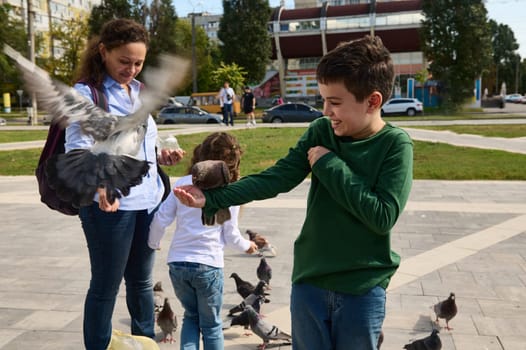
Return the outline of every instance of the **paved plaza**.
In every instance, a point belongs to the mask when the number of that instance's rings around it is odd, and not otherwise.
[[[402,256],[402,263],[387,292],[387,314],[384,324],[385,339],[382,349],[400,349],[411,340],[427,336],[435,326],[432,305],[455,292],[459,309],[458,315],[449,323],[453,330],[440,329],[444,350],[472,350],[526,350],[526,181],[438,181],[416,180],[408,204],[393,230],[392,248]],[[82,313],[84,297],[89,283],[89,267],[86,244],[77,217],[67,217],[47,209],[38,199],[36,182],[33,176],[0,177],[0,207],[2,215],[0,250],[0,350],[29,349],[82,349]],[[266,319],[286,331],[290,331],[289,300],[293,242],[303,222],[309,180],[290,192],[268,200],[250,203],[242,207],[240,222],[242,232],[249,229],[262,233],[278,248],[278,256],[267,259],[274,272],[271,282],[270,303],[261,307]],[[225,255],[225,312],[240,301],[230,274],[235,271],[243,278],[255,283],[259,258],[228,250]],[[176,312],[178,319],[182,321],[182,311],[171,286],[165,261],[172,231],[168,229],[156,259],[154,281],[161,280]],[[246,336],[242,327],[225,330],[225,349],[255,349],[261,340],[255,335]],[[114,328],[128,332],[129,322],[122,285],[114,316]],[[515,148],[508,151],[523,153],[524,140],[517,139]],[[160,344],[161,349],[179,349],[179,344]],[[414,129],[408,129],[414,139],[425,138]],[[291,346],[276,346],[271,348],[291,349]],[[433,135],[440,139],[440,132]]]

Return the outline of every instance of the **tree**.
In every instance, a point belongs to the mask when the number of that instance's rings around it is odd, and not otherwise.
[[[88,21],[89,33],[89,37],[99,34],[101,29],[105,22],[115,18],[132,18],[132,6],[128,0],[103,0],[100,5],[93,7],[90,17]]]
[[[473,97],[474,82],[491,63],[491,43],[490,30],[487,18],[487,12],[482,0],[466,0],[461,2],[453,0],[423,0],[423,11],[425,18],[422,24],[421,33],[423,52],[430,63],[429,69],[434,79],[440,82],[439,94],[441,95],[443,106],[446,111],[457,111],[467,99]]]
[[[171,0],[153,0],[148,11],[149,15],[149,23],[148,28],[150,40],[150,48],[148,52],[149,61],[148,64],[156,64],[157,60],[157,56],[161,53],[176,53],[176,26],[177,16]]]
[[[55,26],[53,29],[53,35],[55,42],[55,47],[61,48],[62,55],[45,61],[44,67],[56,78],[67,84],[72,84],[74,75],[80,61],[80,56],[86,44],[88,30],[87,19],[83,18],[74,18],[63,22],[62,26]]]
[[[258,83],[264,78],[266,71],[266,66],[270,60],[271,52],[271,42],[267,28],[270,17],[271,11],[267,0],[223,0],[223,16],[220,22],[218,37],[223,43],[221,50],[224,61],[229,64],[235,63],[244,68],[247,73],[247,83]]]
[[[228,65],[222,62],[216,70],[212,72],[211,76],[217,90],[218,90],[222,87],[224,82],[228,80],[230,87],[233,88],[237,95],[239,95],[244,84],[247,74],[245,70],[241,67],[235,63]]]
[[[516,52],[519,46],[516,40],[512,29],[507,25],[503,24],[499,24],[493,20],[489,21],[491,34],[491,38],[493,53],[493,64],[483,82],[488,86],[492,88],[491,90],[495,93],[499,93],[501,84],[504,82],[509,87],[514,86],[515,78],[515,73],[517,66],[517,62],[518,58]]]

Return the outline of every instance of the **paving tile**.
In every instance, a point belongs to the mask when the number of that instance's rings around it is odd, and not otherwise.
[[[473,349],[496,350],[503,350],[503,349],[498,338],[494,336],[479,336],[460,334],[454,333],[452,336],[456,349]]]
[[[11,327],[14,329],[37,330],[55,330],[53,331],[60,330],[65,327],[76,318],[79,316],[79,312],[51,311],[36,311],[16,323]]]

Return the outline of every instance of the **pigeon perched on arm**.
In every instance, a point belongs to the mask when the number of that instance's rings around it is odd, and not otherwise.
[[[270,287],[270,280],[272,277],[272,269],[264,257],[262,257],[256,271],[258,279],[266,282],[268,289],[272,289]]]
[[[271,340],[284,340],[288,345],[292,340],[290,335],[282,331],[276,326],[269,323],[262,319],[258,313],[248,304],[246,307],[247,313],[248,311],[249,322],[251,330],[263,340],[262,344],[257,347],[261,350],[264,350]]]
[[[202,190],[217,188],[227,185],[230,181],[230,173],[227,165],[224,161],[218,160],[207,160],[198,162],[192,166],[191,172],[193,185]],[[203,225],[213,225],[216,223],[221,224],[231,219],[230,210],[227,208],[223,208],[218,210],[213,217],[206,217],[203,211],[202,218]]]
[[[159,68],[145,69],[144,78],[147,87],[141,94],[141,106],[137,111],[127,116],[117,116],[101,109],[73,88],[51,78],[46,71],[40,68],[9,46],[4,45],[4,53],[14,60],[21,73],[28,91],[36,94],[40,106],[50,114],[53,123],[58,123],[63,127],[78,122],[82,131],[93,138],[95,144],[89,149],[74,149],[67,153],[55,155],[47,161],[46,170],[49,184],[56,192],[58,197],[78,207],[90,205],[99,188],[105,189],[109,204],[113,204],[116,199],[129,194],[130,188],[141,183],[150,166],[148,161],[136,158],[145,137],[148,120],[151,111],[155,110],[183,81],[189,66],[188,60],[173,56],[162,55],[158,58],[161,63]]]
[[[173,343],[175,340],[173,336],[173,332],[175,332],[177,328],[177,320],[168,300],[169,299],[165,297],[163,306],[159,314],[157,319],[157,323],[161,329],[163,334],[162,342],[168,342]]]
[[[247,229],[246,232],[249,237],[251,241],[255,242],[258,247],[258,256],[262,257],[264,252],[270,252],[271,256],[276,256],[277,254],[275,247],[263,236],[260,234],[254,231]]]
[[[433,329],[432,334],[427,337],[413,341],[413,342],[405,345],[403,349],[412,350],[440,350],[442,347],[442,343],[440,338],[438,335],[439,331],[437,329]]]
[[[449,321],[456,316],[457,312],[457,306],[455,300],[455,295],[452,291],[448,298],[439,302],[432,307],[436,315],[436,323],[439,324],[439,318],[442,318],[446,320],[446,329],[449,330],[453,329],[449,327]]]

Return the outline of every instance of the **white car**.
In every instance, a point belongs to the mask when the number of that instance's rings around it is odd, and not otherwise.
[[[393,114],[394,115],[403,115],[414,116],[418,114],[423,114],[423,103],[415,98],[392,98],[387,101],[382,107],[381,111],[383,115]]]
[[[521,103],[523,100],[523,96],[519,94],[515,93],[517,94],[512,94],[506,95],[505,100],[506,102],[517,103]]]

